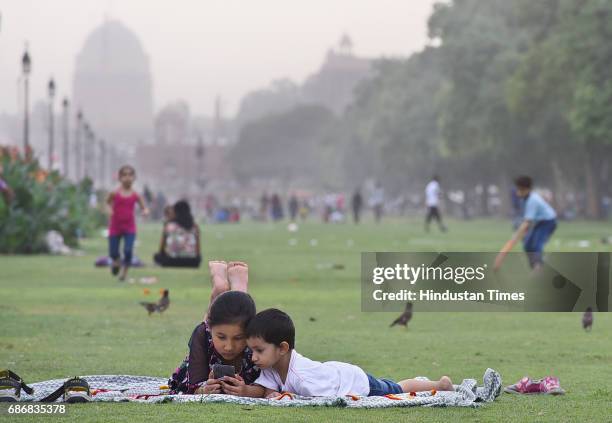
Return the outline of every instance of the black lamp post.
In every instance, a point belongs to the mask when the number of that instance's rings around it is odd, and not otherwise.
[[[48,83],[49,107],[49,132],[48,155],[48,168],[50,172],[53,166],[54,144],[54,119],[53,102],[55,94],[55,84],[53,78],[51,78]]]
[[[63,156],[62,160],[64,177],[68,178],[69,174],[69,119],[69,115],[68,110],[69,106],[69,102],[67,98],[64,98],[62,103],[63,111]]]
[[[77,113],[77,119],[75,135],[75,177],[78,182],[82,179],[82,138],[83,116],[81,109]]]
[[[27,154],[29,147],[29,75],[31,71],[31,60],[27,50],[27,48],[22,57],[22,70],[24,81],[24,138],[23,140],[24,154]]]
[[[90,152],[89,154],[90,148],[91,130],[88,123],[84,123],[84,142],[83,146],[84,164],[84,176],[85,178],[89,177],[89,172],[90,156]]]
[[[110,183],[114,183],[114,181],[115,169],[118,167],[117,162],[117,153],[116,148],[113,144],[109,145],[109,164],[111,171],[111,178],[112,182]]]
[[[205,171],[203,167],[203,161],[205,153],[204,143],[202,135],[198,133],[197,138],[196,155],[197,159],[197,163],[196,180],[200,188],[204,188],[206,184],[206,180]]]
[[[91,167],[91,173],[90,171],[92,181],[95,182],[97,177],[96,166],[96,136],[93,130],[90,130],[90,147],[89,151],[90,155],[88,161],[86,165],[87,166]]]
[[[86,123],[85,130],[85,161],[84,165],[85,171],[85,176],[91,178],[92,182],[96,180],[95,161],[95,154],[96,156],[95,147],[95,134],[90,125]]]

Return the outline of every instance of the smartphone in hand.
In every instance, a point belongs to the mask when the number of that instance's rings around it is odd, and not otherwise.
[[[212,366],[213,374],[213,378],[216,379],[221,379],[225,376],[235,377],[235,367],[232,365],[215,364]]]

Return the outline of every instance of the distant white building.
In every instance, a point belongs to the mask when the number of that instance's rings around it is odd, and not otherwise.
[[[102,138],[112,145],[133,148],[140,142],[151,142],[153,138],[153,110],[152,81],[149,58],[145,52],[139,39],[132,31],[118,21],[111,20],[103,23],[88,36],[83,47],[76,57],[76,66],[74,76],[74,87],[73,110],[82,109],[86,121],[90,123],[98,138]]]

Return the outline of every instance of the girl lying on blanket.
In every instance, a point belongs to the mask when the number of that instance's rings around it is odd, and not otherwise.
[[[189,342],[189,354],[172,375],[169,384],[172,393],[203,394],[226,393],[222,388],[219,380],[213,378],[213,366],[217,364],[232,365],[237,372],[232,379],[243,386],[248,386],[256,380],[260,373],[259,369],[253,364],[251,350],[247,347],[245,329],[249,320],[255,316],[255,305],[250,295],[246,293],[248,284],[248,268],[245,263],[234,262],[210,261],[209,265],[212,287],[211,299],[208,312],[203,322],[194,329]]]
[[[452,381],[445,375],[437,381],[431,381],[408,379],[397,382],[386,379],[379,379],[365,372],[360,368],[351,364],[333,361],[323,363],[311,360],[297,353],[294,348],[295,330],[291,318],[285,313],[276,309],[268,309],[257,314],[247,325],[247,344],[251,348],[253,362],[261,369],[261,373],[252,386],[246,386],[235,378],[227,377],[220,381],[221,388],[224,392],[235,395],[261,397],[276,397],[281,392],[288,392],[303,396],[343,396],[347,395],[376,396],[434,390],[441,391],[454,391]]]

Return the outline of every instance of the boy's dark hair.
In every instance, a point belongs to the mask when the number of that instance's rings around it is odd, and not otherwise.
[[[518,177],[514,180],[515,184],[518,188],[531,189],[533,185],[533,181],[531,177],[524,175]]]
[[[118,175],[121,176],[124,171],[130,171],[135,175],[136,173],[134,167],[126,164],[121,166],[118,171]]]
[[[281,342],[288,342],[290,349],[294,349],[295,345],[295,328],[290,316],[278,309],[271,308],[260,312],[249,322],[246,331],[247,337],[257,337],[262,338],[265,342],[280,346]]]
[[[256,312],[255,304],[251,296],[246,293],[238,291],[228,291],[219,295],[213,302],[208,313],[207,322],[210,327],[222,324],[238,324],[245,328],[251,319],[255,316]]]

